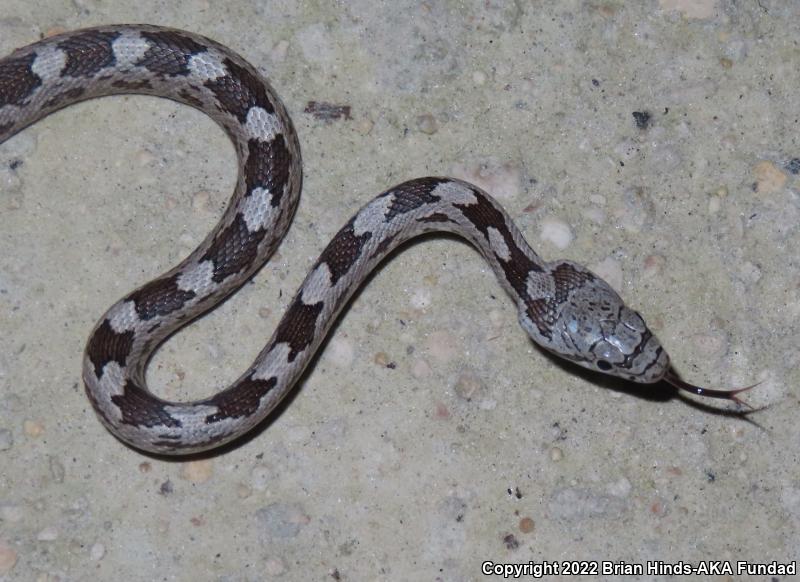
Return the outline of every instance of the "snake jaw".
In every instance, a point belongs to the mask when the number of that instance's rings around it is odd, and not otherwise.
[[[752,410],[756,410],[753,406],[738,397],[738,394],[752,389],[761,384],[761,381],[746,387],[727,390],[711,389],[698,386],[685,382],[677,373],[674,368],[670,367],[663,378],[669,384],[677,388],[700,396],[731,400],[741,406],[746,406]]]

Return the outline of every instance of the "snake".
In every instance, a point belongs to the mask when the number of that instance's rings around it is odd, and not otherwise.
[[[83,355],[82,374],[87,397],[102,424],[120,441],[142,452],[160,455],[185,455],[208,451],[235,441],[261,423],[298,381],[344,307],[365,279],[394,249],[413,238],[432,232],[452,233],[476,247],[518,309],[518,323],[542,349],[582,367],[644,385],[663,381],[693,394],[742,401],[735,395],[746,388],[731,390],[707,389],[684,382],[670,363],[670,357],[642,318],[597,274],[570,260],[545,261],[531,248],[504,208],[484,190],[463,180],[446,177],[421,177],[393,186],[364,205],[327,244],[289,304],[267,344],[243,374],[229,386],[210,397],[189,402],[174,402],[159,398],[148,389],[145,370],[153,354],[168,337],[214,307],[246,283],[264,265],[286,234],[298,205],[303,178],[299,140],[288,112],[267,79],[238,53],[201,35],[161,26],[130,24],[86,28],[54,35],[18,49],[0,61],[0,143],[54,111],[91,98],[132,93],[168,98],[198,109],[215,121],[233,142],[239,164],[236,187],[218,223],[193,252],[172,269],[126,295],[107,310],[92,330]]]

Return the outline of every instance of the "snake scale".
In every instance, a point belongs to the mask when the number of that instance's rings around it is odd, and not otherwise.
[[[144,378],[149,359],[165,339],[241,287],[269,258],[287,231],[298,204],[301,186],[301,156],[297,135],[283,105],[269,84],[252,65],[223,45],[193,33],[150,25],[113,25],[79,30],[53,36],[19,49],[0,61],[0,143],[48,114],[76,102],[100,96],[134,93],[170,98],[203,111],[222,127],[234,144],[239,164],[236,188],[221,220],[195,251],[174,268],[125,296],[104,313],[89,337],[83,360],[83,377],[88,397],[103,424],[120,440],[140,450],[171,456],[209,450],[234,440],[261,422],[296,383],[344,306],[369,273],[396,247],[423,233],[446,231],[463,237],[479,251],[519,309],[519,323],[540,347],[586,368],[640,383],[667,382],[696,394],[737,400],[736,391],[710,390],[684,383],[671,367],[667,353],[637,312],[627,307],[617,293],[599,277],[578,264],[564,260],[545,262],[531,249],[504,209],[488,194],[472,184],[452,178],[423,177],[390,188],[362,207],[331,240],[308,274],[271,337],[250,367],[229,387],[211,397],[193,402],[168,402],[150,393]]]

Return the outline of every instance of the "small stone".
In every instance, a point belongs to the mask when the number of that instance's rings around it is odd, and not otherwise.
[[[548,504],[550,513],[554,518],[581,521],[596,517],[612,518],[621,515],[625,510],[627,505],[622,498],[588,489],[577,487],[567,487],[555,490]]]
[[[455,393],[461,398],[467,400],[471,400],[479,394],[485,391],[485,386],[481,379],[471,373],[462,373],[457,380],[454,389]]]
[[[299,533],[301,528],[309,523],[310,519],[298,504],[292,504],[276,502],[256,511],[255,516],[258,523],[265,534],[269,538],[274,538],[287,539],[296,537]]]
[[[440,402],[436,402],[434,410],[434,417],[438,420],[445,420],[450,418],[451,414],[448,407],[444,403]]]
[[[663,517],[668,513],[668,508],[666,503],[662,498],[657,498],[651,503],[650,508],[651,513],[658,517]]]
[[[411,373],[413,377],[419,379],[429,377],[432,371],[430,365],[423,359],[419,358],[414,360],[411,367]]]
[[[386,367],[390,363],[390,359],[388,355],[384,352],[377,352],[373,358],[373,362],[378,365],[382,367]]]
[[[650,160],[650,164],[660,172],[665,173],[670,172],[676,169],[681,165],[682,159],[678,151],[672,147],[663,146],[654,149],[649,159]]]
[[[624,139],[615,146],[613,152],[623,161],[628,161],[634,158],[640,151],[639,145],[631,139]]]
[[[271,558],[265,561],[264,568],[266,574],[272,576],[280,576],[286,572],[286,567],[283,561],[279,558]]]
[[[138,465],[138,467],[140,472],[144,474],[148,473],[152,471],[152,465],[148,462],[143,462]]]
[[[609,493],[617,497],[627,497],[630,493],[632,489],[632,485],[628,479],[622,476],[618,481],[610,484],[607,489]]]
[[[762,271],[757,265],[749,261],[743,261],[738,268],[741,278],[752,284],[757,283],[762,278]]]
[[[755,191],[760,194],[766,194],[780,191],[785,185],[787,181],[787,176],[771,162],[767,161],[761,161],[754,167],[755,185]]]
[[[430,135],[435,134],[438,130],[438,124],[435,118],[432,114],[424,114],[416,117],[416,123],[417,129],[423,133]]]
[[[201,484],[206,482],[213,476],[213,463],[211,459],[203,459],[201,460],[191,461],[184,464],[181,471],[181,477],[195,484]]]
[[[0,429],[0,451],[5,451],[10,449],[13,445],[13,433],[8,429]]]
[[[21,189],[22,181],[17,171],[5,167],[0,169],[0,186],[2,184],[4,196],[6,196],[10,193],[16,193]]]
[[[507,550],[514,550],[518,549],[520,544],[516,537],[512,534],[508,534],[503,537],[503,542]]]
[[[38,421],[29,419],[23,422],[23,429],[25,434],[30,437],[35,438],[39,437],[43,434],[45,429],[43,424]]]
[[[289,46],[289,42],[286,40],[281,40],[274,44],[270,52],[270,59],[276,63],[285,61]]]
[[[322,22],[316,22],[304,28],[294,31],[294,38],[307,61],[323,65],[332,62],[338,53],[338,49],[326,24]]]
[[[522,171],[517,165],[509,162],[499,163],[493,160],[487,160],[481,163],[461,164],[455,165],[451,171],[453,176],[475,184],[496,198],[503,200],[509,200],[515,198],[523,191],[522,182]]]
[[[209,208],[211,197],[209,192],[205,191],[197,191],[192,197],[192,207],[195,212],[207,212]]]
[[[423,310],[428,308],[432,303],[432,295],[430,289],[420,288],[415,288],[412,293],[409,302],[414,309]]]
[[[655,278],[661,274],[666,263],[666,259],[661,255],[649,255],[645,258],[642,273],[642,277],[649,279]]]
[[[430,334],[426,342],[426,346],[433,358],[442,363],[448,362],[455,358],[458,352],[456,339],[448,331],[437,331]]]
[[[6,542],[0,540],[0,575],[8,574],[13,568],[17,561],[17,554],[15,550],[8,546]]]
[[[0,505],[0,522],[16,523],[22,520],[25,516],[25,512],[22,506],[11,503]]]
[[[651,114],[646,111],[635,111],[632,113],[637,129],[644,130],[648,128],[651,118]]]
[[[51,456],[48,463],[49,467],[50,474],[52,478],[55,483],[63,483],[65,476],[65,467],[58,458]]]
[[[607,216],[605,211],[601,208],[592,206],[585,208],[582,212],[583,216],[595,223],[600,225],[605,224]]]
[[[562,450],[558,447],[552,447],[549,452],[550,459],[554,462],[558,462],[562,460],[564,455]]]
[[[529,517],[523,517],[519,522],[519,528],[522,533],[531,533],[535,527],[535,523],[533,519]]]
[[[608,257],[601,261],[591,266],[591,270],[605,280],[613,289],[621,289],[623,281],[623,276],[621,264],[620,262],[612,257]]]
[[[89,558],[93,561],[99,561],[104,557],[106,550],[105,546],[101,543],[97,542],[98,543],[93,544],[90,550]]]
[[[350,368],[355,358],[355,348],[352,342],[338,334],[330,341],[330,345],[325,352],[325,358],[334,365],[340,368]]]
[[[331,443],[345,439],[348,432],[349,423],[344,417],[332,417],[327,419],[326,419],[317,432],[317,436],[320,442]]]
[[[506,313],[497,309],[490,309],[488,316],[491,326],[496,329],[500,329],[504,326],[506,319]]]
[[[792,158],[785,166],[788,171],[794,175],[800,174],[800,158]]]
[[[155,157],[150,151],[142,149],[138,151],[135,157],[136,161],[140,166],[144,166],[151,165],[155,161]]]
[[[696,353],[704,357],[718,359],[727,353],[729,349],[729,344],[727,336],[722,332],[710,332],[705,334],[694,334],[690,339],[691,343],[694,347]]]
[[[7,189],[4,193],[5,195],[5,206],[7,210],[12,211],[20,210],[24,204],[24,196],[20,193],[9,192]],[[2,183],[2,179],[0,176],[0,183]]]
[[[551,243],[557,248],[561,250],[565,249],[570,245],[574,238],[574,234],[568,224],[561,220],[551,217],[547,217],[542,220],[540,227],[540,239]]]
[[[653,203],[642,188],[638,187],[632,187],[625,190],[623,194],[623,204],[622,208],[618,209],[618,216],[621,226],[625,229],[632,232],[640,232],[643,227],[650,221],[650,217],[655,213],[655,208]]]
[[[724,57],[719,59],[720,65],[725,69],[731,69],[733,65],[733,61],[728,58]]]
[[[57,529],[53,526],[49,526],[40,531],[37,535],[37,540],[42,541],[54,541],[59,538],[59,533]]]
[[[716,7],[716,0],[659,0],[659,4],[662,9],[666,11],[678,11],[685,17],[691,19],[706,19],[710,18],[714,15]]]
[[[368,118],[364,118],[359,120],[355,127],[355,131],[361,135],[365,135],[369,134],[372,130],[374,126],[374,122]]]
[[[268,465],[259,464],[251,469],[250,476],[250,481],[253,489],[257,491],[265,491],[268,487],[272,479],[275,472]]]

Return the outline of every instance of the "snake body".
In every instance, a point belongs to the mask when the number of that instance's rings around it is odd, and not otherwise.
[[[627,307],[617,293],[597,275],[570,261],[545,262],[531,249],[504,209],[489,195],[474,185],[452,178],[430,177],[415,179],[390,188],[362,207],[331,240],[305,279],[266,346],[251,365],[231,386],[211,397],[193,402],[169,402],[152,395],[145,381],[146,365],[164,339],[213,307],[246,282],[267,260],[287,231],[297,206],[301,187],[301,157],[297,136],[286,110],[272,88],[253,66],[228,48],[194,33],[146,25],[118,25],[79,30],[47,38],[18,50],[0,61],[0,143],[51,112],[76,102],[104,95],[140,93],[173,99],[204,111],[222,127],[235,145],[239,167],[237,186],[221,220],[195,251],[174,268],[125,296],[103,315],[90,335],[83,359],[83,377],[88,397],[103,424],[123,442],[147,452],[174,455],[206,451],[234,440],[261,422],[294,385],[347,301],[372,270],[396,247],[425,232],[446,231],[463,237],[479,251],[519,309],[519,322],[533,340],[545,349],[589,369],[642,383],[654,383],[669,376],[669,356],[637,312]]]

